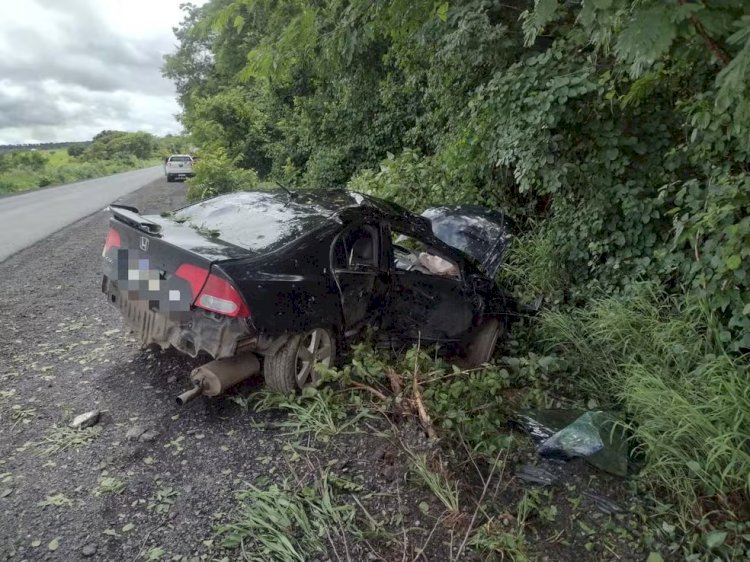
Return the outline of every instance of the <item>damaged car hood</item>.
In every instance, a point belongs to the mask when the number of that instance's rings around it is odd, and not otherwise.
[[[501,264],[510,240],[505,217],[501,212],[475,205],[465,205],[461,206],[445,206],[427,209],[421,215],[431,220],[433,234],[441,240],[450,246],[459,250],[476,260],[488,276],[494,278]]]

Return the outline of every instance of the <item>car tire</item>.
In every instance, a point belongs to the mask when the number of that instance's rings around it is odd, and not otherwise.
[[[300,391],[307,385],[316,383],[318,379],[314,365],[322,362],[327,368],[334,365],[336,350],[336,344],[335,339],[330,330],[323,328],[316,328],[303,334],[295,334],[274,353],[265,357],[264,362],[264,377],[266,385],[273,392],[287,393]]]
[[[167,182],[173,182],[174,180],[173,181],[173,176],[171,174],[167,174]]]
[[[465,366],[470,369],[477,368],[490,361],[494,353],[498,341],[503,330],[503,326],[499,320],[495,318],[488,318],[477,328],[465,348],[464,359]]]

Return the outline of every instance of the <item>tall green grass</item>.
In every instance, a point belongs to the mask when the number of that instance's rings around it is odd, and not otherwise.
[[[500,272],[501,280],[514,288],[516,295],[525,301],[532,301],[542,295],[549,299],[555,299],[558,294],[567,283],[565,270],[562,264],[559,249],[559,245],[555,240],[551,229],[540,226],[530,227],[524,234],[515,238],[509,248],[503,267]]]
[[[651,284],[635,286],[630,295],[595,299],[586,308],[546,313],[542,319],[542,332],[550,348],[565,356],[579,371],[578,386],[605,402],[615,402],[622,407],[633,436],[634,451],[644,459],[642,474],[644,481],[670,495],[684,516],[699,510],[703,499],[717,500],[726,509],[750,500],[750,371],[746,358],[728,355],[711,318],[701,304],[685,298],[666,296]]]

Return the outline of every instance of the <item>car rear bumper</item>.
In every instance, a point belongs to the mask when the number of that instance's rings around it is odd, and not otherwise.
[[[107,295],[109,302],[119,310],[125,322],[135,333],[143,346],[155,344],[165,349],[171,346],[192,357],[196,356],[202,351],[217,359],[234,356],[239,346],[251,348],[255,339],[245,319],[228,317],[196,308],[186,312],[157,311],[148,300],[130,299],[127,292],[118,288],[116,281],[103,277],[102,291]]]

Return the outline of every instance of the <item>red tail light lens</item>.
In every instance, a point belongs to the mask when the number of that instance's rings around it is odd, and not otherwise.
[[[196,306],[225,315],[235,317],[235,316],[248,317],[251,313],[237,290],[227,281],[215,275],[211,274],[201,292],[195,302]]]
[[[194,302],[195,306],[224,315],[234,317],[250,317],[250,311],[239,293],[232,284],[217,275],[209,274],[208,270],[200,267],[188,264],[183,264],[176,270],[176,275],[188,281],[191,286],[193,295],[198,295]]]
[[[193,300],[195,299],[206,281],[209,274],[208,270],[191,264],[181,264],[175,272],[175,275],[187,281],[191,287]]]
[[[119,232],[112,228],[110,228],[108,232],[102,254],[104,257],[108,251],[112,248],[119,248],[121,245],[121,238]]]

